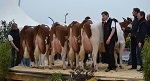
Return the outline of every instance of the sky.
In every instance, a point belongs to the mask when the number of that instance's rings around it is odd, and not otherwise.
[[[101,12],[106,11],[108,11],[110,15],[110,17],[115,18],[116,18],[120,21],[124,21],[122,19],[122,17],[132,17],[133,19],[132,12],[133,8],[136,7],[140,8],[141,10],[146,12],[146,14],[150,13],[150,0],[21,0],[21,2],[20,6],[23,11],[34,20],[39,23],[42,23],[47,24],[50,19],[47,18],[50,17],[56,22],[64,22],[65,20],[65,14],[68,13],[67,18],[67,23],[71,23],[74,20],[80,21],[80,22],[87,16],[89,16],[94,20],[100,21],[101,19]],[[18,0],[13,0],[16,1],[18,4]]]

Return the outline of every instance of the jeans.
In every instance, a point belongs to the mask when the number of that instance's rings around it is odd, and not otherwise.
[[[139,60],[139,64],[142,68],[143,67],[142,58],[142,54],[141,53],[142,51],[142,47],[137,47],[137,59]]]
[[[18,66],[19,64],[19,58],[20,52],[17,52],[13,47],[12,49],[12,54],[11,58],[12,56],[11,63],[11,67]],[[17,55],[16,56],[16,54],[17,54]]]
[[[22,61],[23,65],[29,67],[30,67],[30,59],[28,58],[23,58]]]

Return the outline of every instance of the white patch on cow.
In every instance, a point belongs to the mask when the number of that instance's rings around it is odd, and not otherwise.
[[[47,44],[48,37],[46,37],[45,40],[45,44]]]
[[[66,58],[67,48],[67,42],[66,40],[63,48],[62,46],[62,52],[61,52],[63,64],[63,69],[64,69],[68,68],[66,66],[65,60]]]
[[[33,29],[35,27],[30,27]]]
[[[27,49],[27,47],[25,47],[24,56],[24,58],[29,58],[29,53]]]
[[[55,53],[54,47],[51,51],[51,55],[49,55],[49,64],[50,62],[49,67],[51,69],[52,69],[52,65]]]
[[[84,64],[83,63],[85,52],[83,44],[80,46],[80,48],[79,57],[81,61],[81,66],[83,70],[84,68]]]
[[[90,41],[92,45],[93,49],[92,52],[92,56],[94,65],[94,69],[97,70],[98,70],[98,69],[96,61],[98,50],[100,43],[103,43],[103,34],[102,23],[101,22],[98,22],[91,24],[91,29],[92,35],[90,39]]]
[[[119,23],[116,23],[116,27],[118,39],[118,42],[122,41],[125,42],[124,33],[121,28]]]
[[[45,69],[45,65],[48,65],[49,57],[50,56],[46,54],[48,54],[48,49],[49,45],[47,43],[46,46],[46,50],[45,54],[43,54],[42,62],[44,62],[42,64]]]
[[[39,65],[43,66],[44,64],[44,57],[45,55],[44,54],[40,54],[39,63]]]
[[[130,23],[127,27],[133,28],[132,27],[132,23]]]

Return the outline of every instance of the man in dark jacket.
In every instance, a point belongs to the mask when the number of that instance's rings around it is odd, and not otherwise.
[[[12,56],[11,67],[18,66],[20,61],[19,62],[19,57],[20,45],[20,41],[19,30],[16,23],[13,23],[11,27],[11,29],[8,36],[8,39],[12,47]],[[15,56],[16,56],[16,60],[15,61]],[[16,55],[16,54],[17,54],[18,55]]]
[[[116,25],[116,24],[114,20],[109,17],[109,13],[106,11],[105,11],[101,13],[102,17],[104,20],[104,44],[107,56],[108,67],[107,68],[105,71],[105,72],[109,72],[111,70],[116,70],[115,62],[114,55],[114,50],[115,42],[119,39],[117,38],[116,27],[115,29]]]
[[[144,11],[140,11],[137,15],[138,21],[138,26],[136,38],[137,38],[137,59],[139,59],[139,61],[141,68],[138,70],[136,71],[142,71],[143,70],[142,57],[141,53],[143,45],[144,45],[144,40],[147,34],[148,23],[147,22],[145,18],[145,12]]]
[[[138,8],[133,8],[133,12],[132,13],[134,17],[134,19],[132,23],[132,29],[130,30],[122,29],[126,32],[132,33],[131,34],[131,49],[132,63],[132,67],[128,70],[137,69],[137,64],[136,51],[137,42],[136,38],[136,34],[138,26],[138,20],[137,15],[140,11],[140,9]]]
[[[150,14],[148,14],[147,17],[148,29],[148,33],[147,31],[149,38],[150,36]]]

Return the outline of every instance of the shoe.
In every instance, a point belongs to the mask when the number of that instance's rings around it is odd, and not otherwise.
[[[127,70],[135,70],[137,68],[130,68]]]
[[[143,71],[143,68],[138,69],[140,70],[136,70],[139,71]]]

